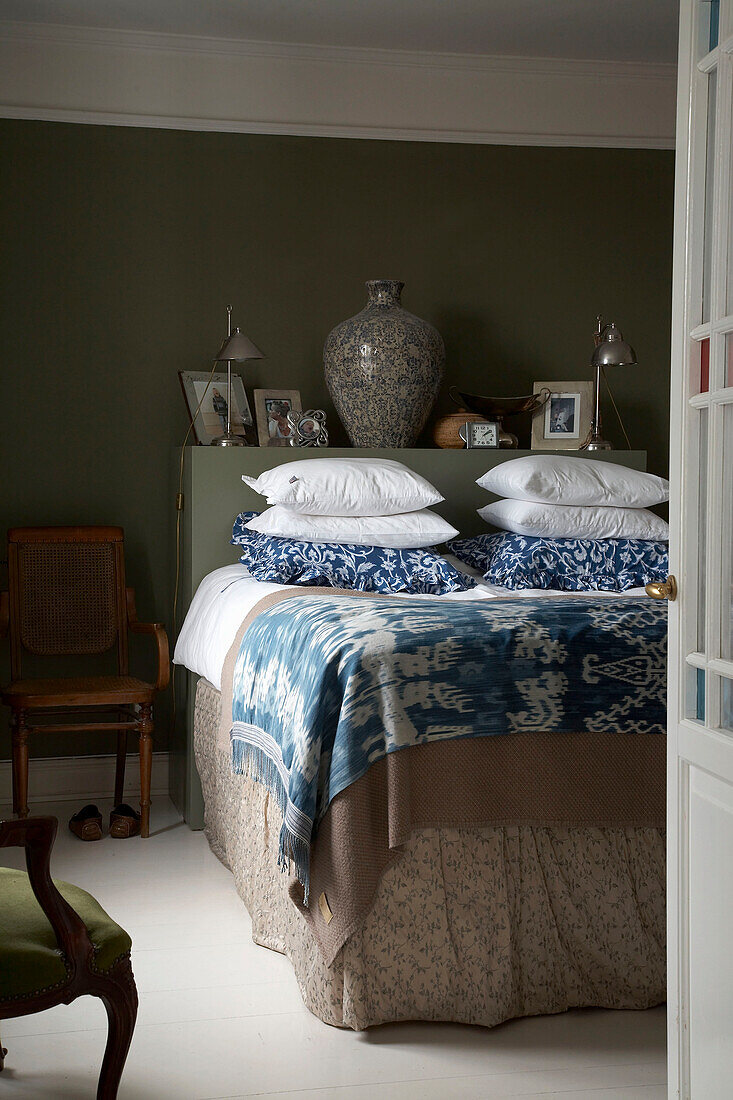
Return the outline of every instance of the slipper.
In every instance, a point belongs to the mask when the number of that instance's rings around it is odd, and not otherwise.
[[[120,804],[110,812],[110,836],[117,839],[133,837],[140,833],[140,814],[128,804]]]
[[[93,804],[88,804],[70,818],[69,823],[70,831],[80,839],[84,841],[97,841],[102,839],[102,816],[97,806]]]

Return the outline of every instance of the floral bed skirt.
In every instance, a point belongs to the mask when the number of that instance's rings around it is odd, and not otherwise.
[[[369,914],[328,967],[306,922],[288,896],[289,878],[276,868],[281,817],[268,791],[248,778],[232,773],[230,755],[217,744],[221,695],[203,679],[197,689],[194,732],[195,752],[206,804],[205,829],[211,848],[233,873],[238,890],[252,918],[254,941],[289,957],[306,1007],[326,1023],[358,1030],[381,1023],[408,1020],[452,1021],[491,1026],[518,1016],[553,1013],[576,1007],[643,1009],[665,1001],[665,849],[663,832],[650,828],[545,828],[518,826],[460,829],[420,829],[413,833],[400,858],[385,871]]]

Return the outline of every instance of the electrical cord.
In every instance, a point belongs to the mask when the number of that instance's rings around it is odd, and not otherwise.
[[[603,376],[604,382],[614,410],[625,439],[627,447],[630,451],[632,449],[631,444],[622,419],[614,398],[606,375],[605,368],[601,366],[601,372]]]

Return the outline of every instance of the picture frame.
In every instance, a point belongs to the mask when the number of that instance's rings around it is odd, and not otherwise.
[[[549,391],[549,399],[533,418],[531,444],[533,450],[579,450],[585,442],[591,429],[593,402],[593,381],[534,381],[533,393],[537,394]]]
[[[293,434],[289,442],[291,446],[304,447],[323,447],[328,445],[328,434],[326,426],[326,413],[322,410],[311,410],[303,411],[293,410],[287,414],[288,423],[294,429]]]
[[[288,421],[288,413],[299,411],[302,407],[299,390],[286,390],[254,389],[254,402],[259,444],[261,447],[289,446],[295,430]]]
[[[227,372],[204,372],[179,371],[178,374],[197,445],[211,446],[212,439],[221,435],[226,431],[227,411],[226,397],[227,393]],[[232,373],[231,379],[232,391],[232,404],[231,429],[233,433],[246,438],[246,427],[253,427],[253,419],[241,376]]]
[[[464,440],[467,449],[487,448],[492,449],[499,449],[499,437],[500,427],[497,421],[467,421],[459,430],[459,437]]]

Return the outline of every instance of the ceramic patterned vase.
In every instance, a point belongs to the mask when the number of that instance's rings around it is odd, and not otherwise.
[[[361,312],[336,326],[329,335],[324,345],[324,369],[329,392],[353,446],[398,448],[413,446],[433,407],[444,370],[445,351],[441,336],[433,326],[402,308],[400,298],[404,283],[394,280],[374,280],[366,283],[369,301]]]

